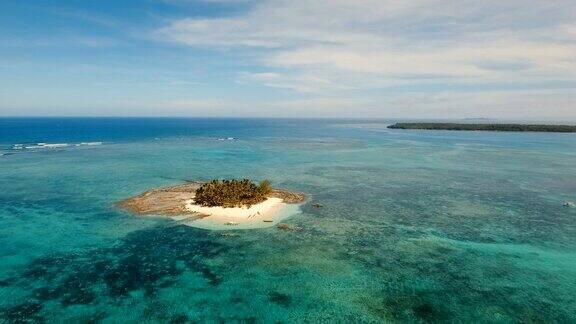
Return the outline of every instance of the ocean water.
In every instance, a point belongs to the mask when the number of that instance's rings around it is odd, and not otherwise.
[[[576,200],[576,134],[564,134],[387,130],[387,121],[231,119],[4,119],[0,120],[0,323],[37,322],[103,323],[272,322],[414,322],[563,323],[576,322],[576,208],[563,207],[564,202]],[[159,217],[137,217],[116,209],[113,203],[156,186],[176,184],[182,181],[232,177],[269,178],[278,187],[306,192],[310,199],[286,222],[304,228],[300,231],[282,231],[275,228],[233,231],[236,237],[190,227]]]

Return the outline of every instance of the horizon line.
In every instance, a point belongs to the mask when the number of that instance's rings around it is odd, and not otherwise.
[[[349,120],[366,121],[370,120],[379,121],[452,121],[501,122],[563,122],[576,123],[576,118],[572,119],[562,119],[530,118],[519,119],[507,118],[477,117],[452,117],[448,118],[406,117],[338,117],[334,116],[324,117],[295,117],[281,116],[277,117],[263,116],[169,116],[155,115],[133,116],[129,115],[125,116],[95,115],[91,116],[73,115],[49,115],[11,116],[8,115],[4,116],[0,115],[0,119],[93,119],[203,119],[222,120],[226,119],[231,120],[248,120],[252,119],[269,120]]]

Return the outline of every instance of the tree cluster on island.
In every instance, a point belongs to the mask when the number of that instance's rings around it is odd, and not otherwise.
[[[249,206],[260,203],[266,200],[268,196],[272,193],[271,181],[263,180],[258,185],[248,179],[232,179],[230,180],[214,180],[204,183],[196,190],[194,200],[196,204],[208,207],[214,207],[218,206],[225,207],[236,207]]]
[[[568,125],[520,124],[484,124],[462,123],[397,123],[387,127],[391,129],[411,129],[434,130],[456,130],[479,131],[501,131],[524,132],[558,132],[567,133],[576,132],[576,126]]]

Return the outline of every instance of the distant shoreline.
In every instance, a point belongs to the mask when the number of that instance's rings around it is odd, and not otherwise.
[[[511,132],[545,132],[568,133],[576,133],[576,126],[566,125],[527,124],[497,124],[493,123],[487,124],[463,123],[396,123],[387,127],[391,129],[436,130],[476,131],[488,131]]]

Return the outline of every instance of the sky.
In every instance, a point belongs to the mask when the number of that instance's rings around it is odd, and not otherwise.
[[[374,0],[171,0],[0,0],[0,116],[175,116],[200,117],[478,118],[561,120],[576,120],[576,0],[418,0],[408,1]]]

